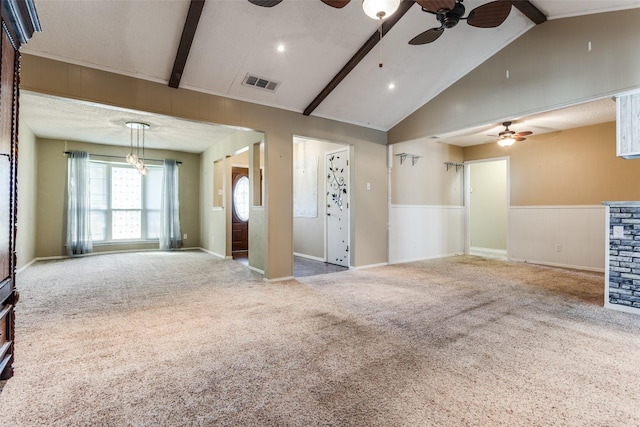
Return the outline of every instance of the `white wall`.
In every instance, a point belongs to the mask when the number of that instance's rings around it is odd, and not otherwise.
[[[505,257],[507,249],[507,212],[508,202],[507,179],[508,171],[506,159],[475,162],[468,165],[469,177],[469,224],[470,246],[472,254],[480,254],[485,250],[500,253]]]
[[[36,255],[36,219],[37,197],[37,162],[36,137],[28,126],[20,119],[19,126],[18,175],[18,200],[16,245],[17,259],[17,268],[19,269],[24,267],[35,259]]]
[[[390,210],[389,243],[389,263],[400,263],[435,258],[464,253],[465,222],[464,217],[464,206],[429,206],[407,205],[391,205]]]
[[[596,271],[604,271],[605,255],[605,207],[600,205],[592,206],[525,206],[511,207],[509,211],[509,256],[511,260]]]

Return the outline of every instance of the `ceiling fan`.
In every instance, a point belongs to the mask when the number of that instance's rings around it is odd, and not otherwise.
[[[445,29],[456,27],[460,20],[466,20],[469,25],[480,28],[493,28],[502,24],[508,16],[511,10],[512,2],[499,0],[490,2],[475,8],[465,17],[465,8],[463,4],[463,0],[415,0],[421,7],[423,11],[435,15],[441,26],[435,27],[421,33],[408,42],[412,45],[420,45],[430,43],[436,40],[443,34]]]
[[[530,131],[515,132],[508,128],[512,125],[512,121],[507,121],[502,123],[503,126],[505,126],[505,130],[499,133],[497,143],[503,147],[507,147],[512,145],[518,141],[523,141],[527,138],[524,137],[530,135],[534,132]]]
[[[272,7],[277,5],[283,0],[249,0],[249,2],[255,5],[265,7]],[[347,5],[350,0],[320,0],[324,3],[332,7],[337,8],[341,8]]]

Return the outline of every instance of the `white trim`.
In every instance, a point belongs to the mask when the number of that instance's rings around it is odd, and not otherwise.
[[[294,252],[293,255],[295,256],[321,262],[326,262],[326,259],[324,258],[314,256],[300,253]]]
[[[637,315],[640,314],[640,309],[623,305],[617,304],[612,304],[607,301],[604,304],[604,308],[610,309]]]
[[[415,262],[431,260],[444,258],[465,255],[462,253],[451,253],[447,254],[442,254],[426,257],[417,258],[392,262],[387,263],[391,265],[401,264]]]
[[[371,268],[375,268],[380,267],[387,266],[390,264],[387,262],[381,262],[383,263],[372,264],[360,266],[357,266],[349,267],[349,269],[358,270],[362,270]]]
[[[201,247],[200,247],[196,249],[198,249],[204,252],[219,258],[224,259],[225,259],[225,256],[212,251]]]
[[[488,258],[507,260],[508,258],[507,254],[507,250],[502,249],[498,249],[477,247],[469,247],[469,254],[472,255]]]
[[[612,308],[608,305],[614,305],[609,303],[610,293],[609,285],[610,275],[610,214],[610,206],[606,205],[605,208],[605,226],[604,230],[605,234],[605,264],[604,268],[605,272],[604,287],[604,308]]]
[[[509,206],[509,209],[547,209],[545,210],[552,209],[602,209],[605,207],[602,205],[522,205],[520,206]]]
[[[38,260],[39,259],[35,258],[33,259],[25,265],[16,270],[16,275],[20,273],[30,266]]]
[[[509,258],[509,261],[518,262],[528,264],[532,264],[546,266],[554,267],[571,269],[575,270],[596,272],[601,273],[605,273],[606,269],[591,267],[558,263],[549,262],[545,261],[540,261],[527,259]]]
[[[391,208],[396,209],[414,209],[418,208],[439,209],[464,209],[465,205],[403,205],[393,204],[392,203]]]
[[[251,270],[263,275],[264,275],[264,270],[259,269],[250,265],[246,266]]]
[[[286,276],[288,277],[283,277],[271,279],[265,278],[263,279],[264,281],[269,283],[276,282],[286,281],[295,279],[294,276]]]

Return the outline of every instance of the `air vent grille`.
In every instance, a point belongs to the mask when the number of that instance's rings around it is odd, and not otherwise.
[[[256,87],[257,88],[267,90],[272,92],[276,90],[280,83],[275,81],[253,75],[247,74],[243,80],[242,84],[246,86]]]

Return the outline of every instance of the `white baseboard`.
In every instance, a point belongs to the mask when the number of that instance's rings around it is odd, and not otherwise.
[[[273,282],[279,282],[283,281],[294,280],[294,278],[293,276],[289,276],[287,277],[283,277],[270,279],[264,278],[263,280],[266,282],[272,283]]]
[[[249,265],[248,267],[249,269],[258,273],[262,275],[264,275],[264,270],[259,269],[255,267],[253,267]]]
[[[214,256],[221,259],[225,259],[225,256],[212,251],[201,247],[198,248],[198,249],[204,252]]]
[[[474,247],[470,247],[469,254],[482,257],[495,259],[506,260],[508,259],[506,250],[494,249],[490,248]]]
[[[387,262],[382,262],[384,263],[380,263],[367,265],[360,266],[350,267],[350,269],[359,270],[367,269],[372,268],[380,267],[389,265],[389,263]]]
[[[294,252],[293,255],[296,256],[303,258],[321,262],[326,262],[326,259],[305,254]]]
[[[532,264],[553,267],[564,268],[576,270],[604,273],[605,271],[604,269],[592,267],[583,266],[566,264],[559,263],[555,263],[543,261],[529,260],[513,258],[509,258],[510,261]]]
[[[426,261],[428,260],[444,258],[464,255],[461,253],[451,253],[449,254],[444,254],[432,256],[402,260],[398,260],[393,262],[389,262],[389,265],[408,263],[413,262]]]
[[[20,273],[37,261],[38,261],[38,258],[35,258],[33,259],[25,265],[16,270],[16,274],[18,274]]]

